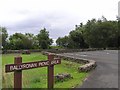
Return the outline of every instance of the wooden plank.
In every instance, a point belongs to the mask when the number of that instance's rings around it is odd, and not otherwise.
[[[43,61],[30,62],[24,63],[15,64],[11,64],[5,65],[5,71],[6,73],[9,72],[17,71],[22,70],[26,70],[36,68],[48,66],[50,65],[48,64],[53,65],[60,64],[61,62],[62,61],[58,58],[55,58],[51,63],[49,60]]]

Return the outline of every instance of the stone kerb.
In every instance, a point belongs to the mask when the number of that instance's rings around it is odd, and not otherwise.
[[[65,60],[66,60],[79,63],[81,64],[85,64],[79,67],[78,68],[78,72],[87,72],[92,70],[96,68],[97,65],[96,62],[97,61],[91,60],[80,58],[75,57],[60,55],[62,54],[58,54],[52,53],[57,57],[59,57],[64,59]],[[47,55],[51,52],[42,52],[42,54]]]
[[[88,61],[90,62],[86,64],[79,67],[78,66],[78,71],[81,72],[87,72],[92,70],[95,69],[95,68],[97,65],[95,61],[91,60]]]
[[[101,50],[105,50],[102,48],[89,48],[87,49],[55,49],[45,50],[46,52],[57,53],[64,53],[73,52],[77,52],[88,51],[92,51]]]

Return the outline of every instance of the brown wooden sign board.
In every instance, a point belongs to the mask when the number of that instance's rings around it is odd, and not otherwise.
[[[22,63],[22,57],[15,57],[14,62],[14,64],[11,64],[5,65],[5,70],[6,74],[8,72],[14,72],[14,90],[22,90],[22,70],[26,70],[36,68],[48,66],[48,89],[52,89],[54,86],[54,65],[59,64],[61,64],[61,59],[59,58],[54,58],[54,55],[53,54],[49,54],[48,56],[48,60],[43,61],[39,61],[33,62]]]
[[[34,68],[45,67],[46,66],[60,64],[61,62],[62,61],[58,58],[53,59],[55,60],[49,61],[50,60],[42,61],[30,62],[19,64],[9,64],[5,66],[6,68],[5,72],[6,70],[6,74],[7,72],[11,72],[21,70],[25,70]]]

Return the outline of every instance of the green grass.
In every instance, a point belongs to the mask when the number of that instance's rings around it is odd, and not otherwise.
[[[53,66],[56,68],[54,68],[55,72],[54,70],[55,75],[59,73],[70,73],[73,78],[74,79],[69,79],[63,82],[58,82],[54,84],[54,88],[70,88],[74,87],[78,85],[81,85],[84,79],[87,77],[88,73],[79,73],[77,70],[77,68],[81,65],[77,63],[76,63],[63,60],[62,59],[62,63],[58,65]],[[27,70],[23,70],[23,88],[47,88],[47,67],[41,67],[43,68],[38,68]],[[5,67],[3,67],[7,64],[13,64],[14,62],[14,58],[15,56],[19,56],[19,55],[20,54],[5,54],[7,55],[2,55],[2,64],[3,72],[2,70],[3,74],[3,88],[12,88],[13,86],[13,72],[9,73],[5,73]],[[43,55],[40,53],[33,53],[29,55],[21,55],[20,56],[22,56],[23,62],[37,61],[42,60],[47,60],[47,57]]]

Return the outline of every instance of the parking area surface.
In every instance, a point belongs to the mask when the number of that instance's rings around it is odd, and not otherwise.
[[[76,57],[86,59],[95,60],[97,62],[97,66],[95,70],[92,71],[90,75],[85,81],[82,86],[77,87],[80,88],[118,88],[118,50],[105,50],[103,51],[92,51],[82,52],[66,53],[61,54],[63,55],[72,57]]]

